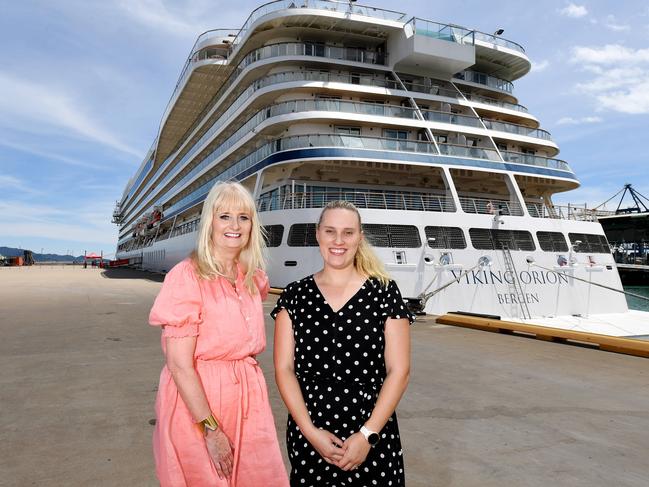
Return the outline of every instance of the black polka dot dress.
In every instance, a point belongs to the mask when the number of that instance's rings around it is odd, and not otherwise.
[[[344,441],[360,429],[370,416],[386,375],[384,355],[384,327],[387,318],[406,318],[412,323],[415,319],[405,306],[398,288],[393,281],[383,287],[377,279],[369,278],[339,311],[333,311],[317,286],[312,275],[287,285],[271,315],[274,319],[281,309],[286,309],[292,321],[295,342],[294,361],[295,370],[310,417],[316,427],[329,430]],[[346,472],[325,462],[305,438],[289,414],[287,427],[287,445],[291,468],[291,486],[405,486],[403,459],[396,412],[381,431],[379,443],[370,450],[366,460],[358,469]]]

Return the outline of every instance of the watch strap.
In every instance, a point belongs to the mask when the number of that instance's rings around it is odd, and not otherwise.
[[[365,437],[366,441],[372,446],[376,445],[378,443],[379,437],[378,433],[368,429],[364,424],[360,429],[361,434]]]

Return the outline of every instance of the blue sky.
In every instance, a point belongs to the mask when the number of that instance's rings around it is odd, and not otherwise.
[[[0,239],[0,244],[56,253],[96,251],[113,254],[118,228],[109,222],[114,205],[154,139],[160,119],[184,62],[198,33],[211,28],[239,28],[259,2],[250,0],[226,1],[101,0],[19,1],[0,0]],[[364,3],[436,21],[455,23],[486,32],[505,29],[504,37],[522,44],[533,63],[533,72],[515,83],[515,94],[553,135],[562,150],[559,157],[568,161],[582,182],[582,188],[555,198],[555,202],[600,204],[629,181],[644,195],[649,195],[647,140],[649,133],[649,3],[644,0],[618,2],[592,1],[448,0],[375,0]]]

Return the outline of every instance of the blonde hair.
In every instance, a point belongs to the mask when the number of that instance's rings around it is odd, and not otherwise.
[[[361,275],[377,279],[383,286],[387,286],[391,279],[384,266],[377,256],[366,238],[362,238],[359,244],[354,260],[354,264],[355,268]],[[358,218],[359,228],[362,232],[361,216],[357,208],[353,203],[343,200],[335,200],[327,203],[321,213],[317,225],[319,227],[326,212],[333,209],[344,209],[354,212]]]
[[[252,225],[249,239],[245,247],[241,250],[238,261],[242,266],[245,273],[244,282],[251,294],[257,293],[257,289],[253,278],[257,269],[265,268],[264,255],[265,242],[253,198],[249,191],[239,183],[230,181],[216,183],[208,194],[204,202],[195,250],[191,253],[191,259],[199,277],[203,279],[213,279],[219,276],[226,277],[223,269],[214,253],[212,241],[212,224],[215,211],[219,209],[239,209],[249,213]]]

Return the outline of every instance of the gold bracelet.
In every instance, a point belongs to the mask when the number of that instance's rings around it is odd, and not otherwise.
[[[198,423],[201,428],[202,426],[202,431],[204,434],[207,433],[207,430],[215,431],[220,428],[219,424],[212,414],[211,413],[208,417]]]

